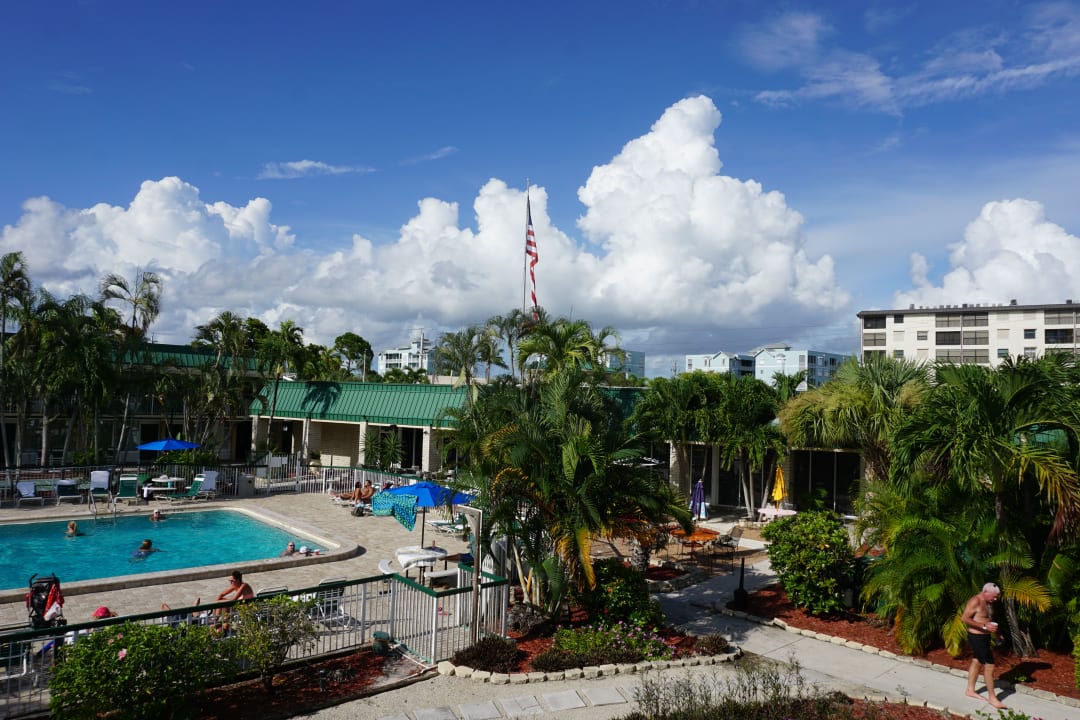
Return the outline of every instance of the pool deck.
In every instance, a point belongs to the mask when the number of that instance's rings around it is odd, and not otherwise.
[[[422,514],[418,514],[416,527],[411,533],[391,517],[354,517],[346,506],[332,503],[325,493],[283,494],[241,500],[217,500],[172,507],[162,502],[120,507],[120,514],[148,516],[152,509],[160,507],[166,515],[189,508],[228,507],[247,509],[293,521],[295,527],[328,539],[339,538],[347,547],[321,556],[266,562],[271,568],[245,572],[245,579],[256,592],[266,588],[286,587],[296,589],[314,586],[330,577],[353,579],[378,575],[379,560],[394,558],[396,548],[419,544]],[[175,608],[189,606],[198,598],[211,603],[227,586],[228,567],[220,566],[221,572],[206,577],[205,569],[172,572],[190,579],[109,590],[83,592],[80,588],[88,583],[66,583],[60,578],[65,597],[64,614],[70,623],[89,620],[96,607],[105,605],[122,615],[159,611],[163,602]],[[91,516],[86,505],[50,505],[0,508],[0,522],[16,521],[83,520]],[[4,592],[0,606],[0,626],[27,626],[27,614],[23,599]],[[457,537],[439,533],[429,526],[425,533],[425,544],[434,542],[451,553],[468,552],[468,544]],[[26,576],[51,573],[47,558],[26,558]],[[303,535],[296,536],[298,546],[307,542]],[[439,517],[436,511],[428,511],[428,518]]]

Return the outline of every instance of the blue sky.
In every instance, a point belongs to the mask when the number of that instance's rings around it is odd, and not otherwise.
[[[105,272],[159,271],[166,279],[165,310],[152,331],[160,341],[187,342],[194,326],[227,309],[275,323],[291,317],[318,343],[354,330],[380,348],[400,344],[422,328],[429,338],[521,304],[525,178],[529,179],[540,253],[538,299],[552,312],[619,328],[625,346],[647,352],[649,374],[667,374],[684,353],[741,352],[774,341],[844,353],[857,349],[855,313],[862,309],[962,302],[1055,302],[1080,295],[1080,3],[975,3],[553,2],[538,6],[496,2],[212,3],[81,2],[5,3],[0,9],[0,252],[24,251],[35,281],[57,293],[92,292]]]

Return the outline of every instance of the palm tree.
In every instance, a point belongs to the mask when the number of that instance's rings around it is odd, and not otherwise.
[[[676,475],[672,479],[677,489],[689,496],[691,481],[689,474],[689,443],[696,436],[695,413],[705,406],[706,390],[709,380],[702,371],[680,375],[672,379],[656,378],[650,381],[648,388],[634,409],[629,422],[638,434],[644,437],[669,443],[674,451]]]
[[[512,378],[516,376],[516,344],[523,334],[525,329],[525,316],[520,309],[515,309],[503,315],[495,315],[487,321],[487,326],[498,340],[506,344],[508,352],[508,364],[502,367],[509,367]]]
[[[518,366],[523,378],[525,369],[529,365],[537,368],[537,375],[556,373],[564,369],[585,367],[595,363],[598,356],[597,340],[594,336],[589,323],[581,320],[570,320],[561,318],[551,322],[539,322],[532,326],[526,335],[520,341],[518,347]]]
[[[3,391],[5,385],[7,332],[7,320],[13,301],[29,296],[31,289],[31,283],[26,265],[21,252],[14,252],[0,256],[0,439],[2,439],[5,471],[9,485],[14,488],[12,477],[10,472],[11,462],[6,424],[4,420],[7,404]]]
[[[373,353],[370,343],[356,333],[346,332],[336,338],[334,342],[333,352],[341,357],[349,374],[354,374],[356,370],[360,371],[362,381],[366,381]]]
[[[303,346],[303,329],[290,318],[280,322],[278,330],[269,332],[259,343],[257,354],[264,372],[273,378],[269,408],[269,415],[267,429],[267,452],[271,444],[270,435],[276,410],[277,399],[280,382],[296,364],[296,359]]]
[[[901,487],[923,472],[940,482],[954,482],[977,502],[980,495],[992,499],[997,535],[1004,541],[1023,518],[1014,518],[1009,511],[1008,489],[1035,482],[1055,518],[1049,530],[1051,539],[1071,530],[1080,514],[1080,482],[1073,464],[1077,454],[1077,428],[1063,422],[1060,410],[1076,403],[1074,384],[1070,383],[1072,361],[1061,356],[1049,356],[1037,361],[1006,361],[996,371],[977,365],[937,365],[934,385],[916,411],[897,429],[891,481]],[[1029,634],[1020,625],[1015,605],[1023,599],[1014,585],[1028,563],[1014,556],[1001,566],[1004,606],[1015,649],[1023,657],[1035,653]]]
[[[858,448],[862,452],[866,478],[871,480],[888,476],[889,472],[892,434],[901,421],[916,407],[926,388],[927,372],[925,367],[903,360],[873,357],[862,363],[853,358],[839,367],[834,378],[822,386],[798,395],[783,406],[779,415],[781,430],[791,446],[797,448],[831,447]]]
[[[797,372],[789,375],[778,371],[773,376],[773,385],[777,392],[780,406],[782,407],[791,399],[797,396],[799,385],[806,381],[807,375],[807,370],[801,370]]]
[[[433,363],[437,374],[457,375],[459,384],[471,386],[475,373],[475,369],[481,360],[480,338],[484,333],[480,326],[472,325],[460,331],[449,333],[444,333],[434,351]]]

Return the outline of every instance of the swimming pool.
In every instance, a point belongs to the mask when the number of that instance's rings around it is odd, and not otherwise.
[[[277,557],[290,539],[301,545],[317,546],[311,540],[241,512],[224,509],[167,513],[164,521],[154,522],[145,515],[77,519],[79,536],[66,538],[67,519],[44,522],[0,524],[0,589],[25,588],[31,574],[55,574],[64,583],[153,573],[224,564],[235,564]],[[154,547],[160,550],[140,557],[134,553],[144,539],[151,539]]]

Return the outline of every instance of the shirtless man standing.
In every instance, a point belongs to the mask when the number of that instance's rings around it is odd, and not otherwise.
[[[968,638],[974,657],[969,669],[966,693],[968,697],[982,699],[975,689],[975,685],[978,678],[980,666],[982,667],[988,696],[987,701],[995,708],[1005,708],[996,695],[994,685],[994,659],[991,647],[991,641],[998,628],[998,623],[992,621],[989,604],[995,601],[1000,595],[1000,590],[996,584],[989,582],[983,586],[981,591],[968,600],[961,618],[968,628]]]

